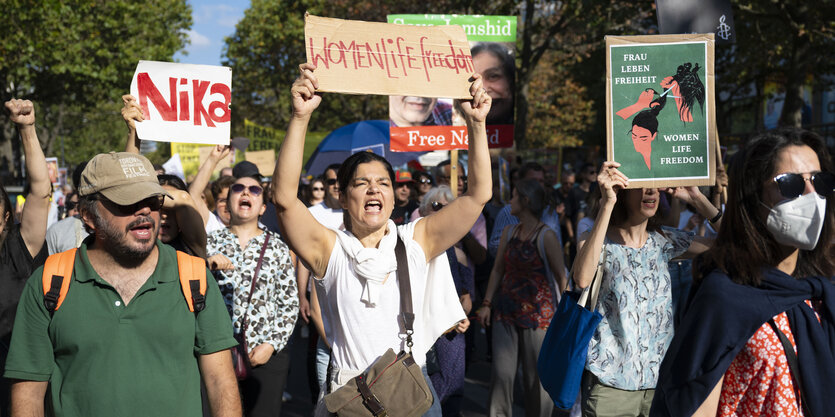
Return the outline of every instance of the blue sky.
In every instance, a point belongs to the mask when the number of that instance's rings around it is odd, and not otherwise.
[[[193,64],[220,65],[222,51],[224,43],[224,37],[232,35],[235,30],[235,25],[243,16],[245,11],[249,6],[249,0],[234,1],[212,0],[188,0],[192,8],[193,26],[188,33],[191,43],[182,51],[175,54],[174,59],[179,62]]]

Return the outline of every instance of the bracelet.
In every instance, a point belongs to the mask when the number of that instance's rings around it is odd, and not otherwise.
[[[482,303],[481,307],[486,307],[490,308],[491,306],[491,300],[485,298]]]
[[[712,224],[716,224],[715,223],[720,220],[723,214],[722,210],[718,210],[717,214],[712,218],[708,221]]]

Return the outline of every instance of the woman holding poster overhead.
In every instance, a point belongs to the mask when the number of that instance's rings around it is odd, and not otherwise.
[[[727,217],[712,249],[694,262],[694,288],[676,335],[662,364],[652,416],[749,416],[831,416],[835,405],[832,388],[835,384],[835,257],[832,252],[835,235],[833,163],[822,139],[814,133],[791,128],[766,133],[750,140],[730,166]]]
[[[424,367],[426,352],[440,335],[467,318],[458,300],[444,251],[461,239],[471,228],[491,194],[491,175],[485,123],[492,101],[482,87],[481,77],[474,74],[470,92],[474,98],[459,104],[469,129],[470,181],[467,193],[442,209],[407,225],[396,227],[389,219],[394,203],[394,172],[386,160],[372,153],[364,152],[356,153],[343,162],[337,176],[345,219],[345,231],[329,229],[317,222],[295,194],[301,169],[305,134],[311,115],[323,98],[315,93],[318,84],[313,64],[302,64],[301,75],[291,88],[293,113],[275,170],[273,198],[285,239],[313,273],[328,339],[332,344],[332,365],[327,391],[334,391],[361,373],[389,349],[399,352],[411,350],[416,363]],[[400,313],[400,289],[396,273],[399,268],[408,268],[414,312],[414,346],[408,350],[398,317]],[[405,244],[408,265],[397,265],[394,249],[399,239]],[[437,400],[428,412],[441,415]],[[317,410],[322,413],[325,405],[320,401]]]
[[[619,162],[605,162],[598,176],[601,197],[596,219],[591,231],[580,237],[578,253],[573,266],[573,281],[579,288],[589,287],[602,258],[603,266],[599,294],[597,309],[603,317],[590,342],[582,385],[582,407],[584,416],[647,416],[658,378],[659,365],[673,336],[672,294],[668,263],[671,258],[692,256],[707,249],[709,241],[675,229],[659,226],[656,220],[661,190],[653,188],[626,189],[629,179],[618,170]],[[675,197],[695,207],[705,218],[718,220],[716,208],[695,187],[667,189]]]

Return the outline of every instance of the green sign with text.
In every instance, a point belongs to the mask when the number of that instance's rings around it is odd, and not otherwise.
[[[658,42],[643,42],[648,38],[657,38],[652,36],[636,37],[607,37],[608,62],[607,75],[607,109],[609,133],[609,158],[621,163],[620,170],[630,179],[630,186],[704,185],[712,181],[714,164],[715,125],[713,107],[713,48],[709,40],[695,40],[663,41],[676,36],[689,37],[706,35],[662,35]]]

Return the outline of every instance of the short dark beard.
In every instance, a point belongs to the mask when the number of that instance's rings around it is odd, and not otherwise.
[[[131,247],[123,243],[130,229],[140,224],[148,222],[153,223],[155,231],[158,231],[157,223],[149,216],[142,217],[132,222],[122,231],[118,230],[97,216],[95,216],[94,221],[97,240],[101,239],[104,242],[103,249],[121,265],[131,267],[140,265],[151,253],[156,245],[152,245],[146,250],[139,250]],[[156,233],[153,233],[151,240],[156,239]]]

